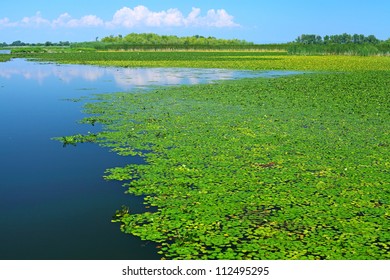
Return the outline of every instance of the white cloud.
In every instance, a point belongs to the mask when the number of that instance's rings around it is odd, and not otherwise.
[[[48,26],[51,24],[50,21],[42,17],[40,12],[37,12],[36,15],[35,15],[31,17],[24,17],[18,24],[19,26],[30,27],[35,27]]]
[[[89,15],[81,17],[83,18],[78,19],[74,19],[67,13],[63,13],[65,14],[62,14],[56,19],[52,21],[51,25],[53,28],[60,27],[76,28],[79,27],[95,27],[102,26],[104,25],[104,21],[98,17],[94,15]]]
[[[224,9],[221,9],[216,11],[212,9],[207,12],[207,15],[205,19],[207,23],[209,26],[218,27],[233,27],[238,25],[233,21],[233,16],[229,15]]]
[[[201,9],[197,8],[192,8],[192,11],[185,17],[179,9],[169,9],[165,11],[153,12],[146,7],[141,5],[133,9],[126,7],[124,7],[116,12],[113,17],[112,21],[106,23],[107,26],[112,27],[123,27],[130,28],[136,26],[167,27],[216,27],[220,28],[225,27],[236,27],[240,25],[236,23],[235,24],[233,16],[229,15],[224,9],[216,10],[209,10],[205,16],[201,16]]]
[[[0,28],[3,27],[12,27],[17,26],[17,23],[16,22],[12,22],[8,19],[10,18],[5,17],[7,18],[0,19]]]
[[[216,27],[220,28],[227,27],[236,27],[241,26],[234,22],[234,17],[228,14],[225,9],[220,9],[216,11],[212,9],[207,12],[206,16],[201,16],[201,9],[197,8],[192,8],[191,12],[185,20],[186,26],[205,27]]]
[[[66,26],[69,27],[96,27],[104,25],[104,21],[98,17],[94,15],[86,15],[88,16],[84,16],[80,19],[72,19],[68,21]]]
[[[65,14],[62,14],[56,19],[52,21],[52,26],[55,27],[62,27],[67,26],[67,23],[73,18],[67,13],[63,13]]]
[[[123,27],[130,28],[136,26],[144,26],[159,27],[164,26],[168,27],[175,26],[182,26],[184,23],[184,18],[181,12],[177,9],[170,9],[166,11],[154,12],[150,10],[144,6],[138,6],[133,9],[126,7],[124,7],[116,12],[113,17],[112,21],[106,23],[107,26],[112,27]]]
[[[199,18],[200,12],[201,14],[201,9],[199,8],[192,8],[192,9],[191,13],[187,16],[186,21],[185,20],[186,25],[194,25],[198,24]]]
[[[201,15],[201,9],[192,7],[192,11],[186,16],[179,10],[175,8],[161,11],[152,11],[144,6],[140,5],[133,8],[124,7],[115,12],[115,13],[110,21],[105,21],[95,15],[87,15],[80,18],[74,18],[68,13],[61,14],[58,18],[51,20],[43,18],[39,11],[34,16],[22,18],[20,21],[12,22],[7,18],[0,19],[0,27],[13,27],[17,26],[26,27],[48,27],[57,28],[100,27],[104,26],[108,28],[127,28],[147,26],[148,27],[212,27],[216,28],[233,27],[241,26],[234,22],[234,17],[226,12],[224,9],[214,10],[215,9],[208,10],[204,16]]]

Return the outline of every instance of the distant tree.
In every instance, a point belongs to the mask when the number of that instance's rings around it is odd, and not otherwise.
[[[366,37],[366,40],[365,40],[367,43],[376,44],[380,42],[374,35],[368,35],[370,36]]]
[[[324,44],[328,44],[330,40],[330,38],[327,34],[326,37],[325,35],[323,40]]]
[[[68,41],[62,42],[64,41],[61,41],[57,44],[60,46],[69,46],[70,44],[70,42]]]
[[[102,40],[102,42],[109,43],[115,42],[116,41],[114,35],[110,35],[109,37],[104,37]]]
[[[364,43],[365,39],[365,36],[362,34],[354,34],[352,37],[352,42],[355,44],[360,44]]]
[[[116,38],[112,35],[108,37],[104,37],[101,41],[105,43],[116,43],[120,42],[132,45],[192,45],[245,45],[252,44],[254,43],[249,43],[243,40],[239,40],[235,39],[231,40],[217,39],[214,37],[206,37],[198,35],[187,37],[182,37],[162,35],[163,36],[153,33],[131,33],[123,37],[119,34]]]
[[[321,36],[317,36],[314,34],[303,34],[297,38],[296,41],[296,42],[306,44],[316,44],[318,40],[322,42]]]
[[[22,42],[23,41],[18,40],[16,41],[15,41],[10,45],[13,46],[24,46],[27,44]]]
[[[341,43],[343,44],[347,44],[352,42],[352,36],[350,34],[344,33],[341,36]]]

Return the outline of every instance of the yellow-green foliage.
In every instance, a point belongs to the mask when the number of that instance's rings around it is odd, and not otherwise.
[[[372,56],[368,57],[354,56],[292,56],[281,53],[253,52],[97,52],[94,53],[43,54],[31,56],[65,63],[76,63],[109,66],[134,67],[186,67],[209,68],[247,69],[256,70],[296,70],[319,71],[345,71],[390,70],[390,57]]]
[[[210,60],[206,59],[202,60],[194,61],[189,64],[188,61],[174,60],[147,61],[139,60],[115,61],[88,61],[87,64],[102,65],[112,65],[124,67],[185,67],[208,68],[225,68],[259,70],[292,70],[321,71],[339,71],[390,70],[390,57],[369,57],[347,56],[267,56],[266,59],[260,59],[256,56],[245,55],[247,56],[232,56],[227,60]]]

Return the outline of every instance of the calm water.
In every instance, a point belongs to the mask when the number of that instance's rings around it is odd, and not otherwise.
[[[95,144],[85,144],[63,148],[61,144],[50,139],[52,137],[97,131],[100,127],[77,124],[77,120],[83,118],[81,102],[75,103],[63,100],[71,98],[78,98],[89,94],[131,90],[152,85],[170,85],[204,83],[216,80],[264,75],[275,76],[285,74],[277,72],[260,73],[219,70],[120,68],[68,65],[45,64],[16,59],[5,63],[0,63],[0,120],[1,124],[0,151],[0,259],[158,259],[155,244],[141,241],[137,238],[120,232],[119,225],[110,222],[112,215],[123,205],[129,206],[132,212],[140,212],[144,210],[141,198],[124,194],[124,189],[119,182],[106,182],[102,177],[106,168],[125,165],[129,163],[142,163],[142,159],[135,157],[121,157]]]

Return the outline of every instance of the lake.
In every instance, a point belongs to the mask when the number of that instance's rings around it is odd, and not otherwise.
[[[3,54],[11,54],[11,50],[1,50],[0,48],[0,55]]]
[[[22,59],[15,59],[8,62],[0,63],[0,114],[1,126],[0,149],[0,211],[0,239],[2,243],[0,250],[0,259],[89,259],[93,260],[98,259],[159,259],[154,244],[122,233],[119,228],[119,224],[112,223],[111,218],[122,205],[128,206],[133,213],[145,211],[141,197],[127,196],[121,182],[105,181],[102,177],[106,168],[135,163],[143,164],[142,157],[121,157],[95,144],[85,144],[63,147],[61,143],[51,140],[52,137],[99,131],[100,127],[77,123],[83,117],[82,108],[84,102],[70,102],[69,100],[100,93],[123,91],[129,92],[151,86],[207,83],[215,81],[248,77],[267,76],[274,77],[287,74],[284,72],[259,72],[206,69],[121,68],[78,65],[59,65],[51,63],[30,62]]]

